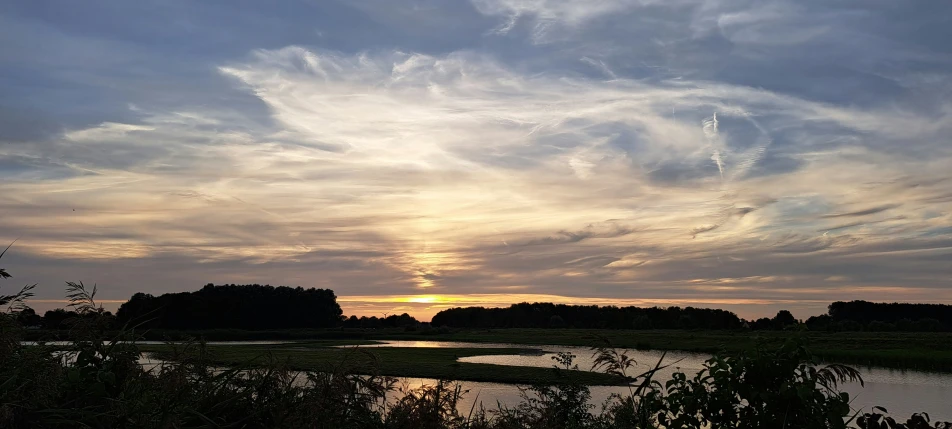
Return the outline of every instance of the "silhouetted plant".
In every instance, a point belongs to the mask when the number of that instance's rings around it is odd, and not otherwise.
[[[930,416],[926,413],[915,413],[905,422],[899,422],[888,416],[885,408],[877,406],[873,408],[872,412],[864,414],[857,419],[857,423],[860,429],[952,429],[952,422],[930,422]]]
[[[6,307],[7,313],[20,311],[27,308],[25,303],[27,299],[35,295],[32,291],[35,288],[36,284],[23,286],[18,292],[11,295],[0,295],[0,308]],[[4,269],[0,267],[0,279],[7,279],[13,277]],[[12,242],[0,254],[0,260],[3,257],[13,244]]]
[[[72,282],[66,284],[71,311],[68,324],[72,340],[68,346],[24,345],[19,340],[18,321],[9,311],[0,313],[0,428],[211,428],[512,429],[781,428],[832,429],[854,426],[860,429],[952,429],[952,422],[931,422],[928,413],[914,414],[904,422],[895,421],[879,406],[864,415],[850,409],[849,396],[837,389],[845,381],[863,382],[854,369],[840,365],[819,366],[800,341],[795,339],[776,349],[763,345],[747,353],[713,356],[696,375],[676,371],[664,384],[655,377],[665,367],[663,355],[651,370],[637,375],[630,374],[636,364],[626,352],[603,344],[593,349],[594,369],[630,379],[628,394],[613,394],[598,413],[592,408],[590,388],[559,378],[556,384],[521,387],[522,400],[516,405],[488,411],[473,404],[466,414],[460,412],[461,399],[468,393],[460,383],[442,380],[416,389],[396,389],[394,379],[379,374],[373,352],[355,347],[336,366],[324,372],[296,372],[290,363],[268,356],[263,365],[258,358],[230,368],[215,367],[205,344],[199,340],[167,345],[160,364],[148,369],[138,363],[143,355],[131,330],[110,334],[108,315],[95,301],[96,289]],[[553,357],[556,375],[578,370],[574,355],[561,353]],[[13,294],[5,304],[17,301],[24,305],[25,294]],[[364,354],[371,359],[355,359],[353,354]]]

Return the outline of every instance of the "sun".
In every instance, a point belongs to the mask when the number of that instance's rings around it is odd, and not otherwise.
[[[420,296],[415,296],[407,298],[407,302],[414,303],[433,303],[441,301],[440,297],[432,295],[422,295]]]

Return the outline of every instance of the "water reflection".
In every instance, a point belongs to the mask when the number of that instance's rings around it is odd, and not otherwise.
[[[933,420],[952,420],[952,374],[870,367],[857,367],[865,382],[865,387],[853,382],[842,386],[853,398],[852,406],[856,409],[868,410],[875,405],[885,406],[894,417],[905,419],[914,412],[928,412]],[[585,347],[524,345],[499,343],[471,343],[440,341],[385,341],[380,344],[358,346],[361,347],[480,348],[497,348],[542,349],[544,353],[536,354],[488,355],[459,358],[462,362],[531,367],[551,367],[554,362],[551,358],[560,352],[576,355],[575,361],[581,370],[590,370],[593,362],[591,349]],[[461,412],[467,413],[475,403],[477,407],[481,404],[489,409],[495,409],[497,402],[504,406],[514,406],[521,400],[518,386],[504,384],[466,381],[462,383],[464,390],[469,391],[458,405]],[[660,372],[656,378],[663,380],[670,378],[672,372],[680,370],[690,374],[700,370],[709,355],[680,352],[666,352],[664,362],[672,366]],[[638,364],[632,371],[637,374],[652,368],[663,353],[659,351],[625,350]],[[597,408],[613,393],[626,393],[628,388],[622,386],[591,386],[592,404]],[[435,379],[400,377],[398,385],[410,388],[437,384]],[[287,344],[287,341],[232,341],[228,342],[208,342],[209,345],[264,345]],[[147,370],[153,370],[164,362],[144,353],[139,363]],[[401,392],[390,392],[387,399],[392,402],[399,398]],[[68,342],[46,342],[47,345],[68,345]],[[143,341],[138,344],[166,344],[165,342]],[[307,382],[302,374],[298,382]]]
[[[893,416],[904,419],[916,412],[928,412],[933,420],[952,420],[952,374],[870,367],[857,367],[865,382],[865,387],[857,383],[849,383],[841,387],[851,395],[854,409],[868,410],[877,405],[885,406]],[[590,370],[593,362],[591,349],[584,347],[556,346],[529,346],[510,344],[478,344],[451,342],[388,341],[376,347],[412,347],[408,344],[426,343],[427,347],[473,347],[514,348],[535,347],[542,348],[546,353],[539,355],[497,355],[465,357],[458,359],[462,362],[533,367],[551,367],[554,362],[551,358],[560,352],[576,355],[575,361],[581,370]],[[488,406],[494,406],[497,400],[504,405],[515,405],[520,399],[518,387],[493,383],[464,382],[464,387],[471,392],[461,405],[467,410],[472,406],[474,394],[479,393],[479,401]],[[663,381],[668,379],[674,371],[680,370],[690,374],[700,370],[709,355],[680,352],[666,352],[664,362],[672,366],[659,372],[656,378]],[[658,362],[663,352],[658,351],[624,350],[638,362],[632,372],[636,374],[649,370]],[[593,386],[592,391],[592,401],[597,407],[612,393],[624,393],[628,388],[616,386]],[[411,379],[420,385],[426,383],[433,384],[436,380]]]

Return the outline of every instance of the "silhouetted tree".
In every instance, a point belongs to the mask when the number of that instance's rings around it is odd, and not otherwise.
[[[408,314],[404,313],[399,315],[391,315],[381,318],[374,316],[369,317],[363,316],[359,318],[352,316],[344,320],[343,325],[346,328],[363,328],[367,329],[388,328],[405,328],[418,326],[421,323]]]
[[[342,312],[332,290],[295,287],[260,285],[217,285],[209,284],[197,291],[166,294],[157,297],[139,292],[120,307],[117,313],[117,319],[120,324],[129,324],[152,328],[181,329],[217,329],[222,328],[251,329],[325,328],[340,325]]]
[[[821,331],[832,330],[834,323],[832,317],[825,314],[823,315],[809,317],[805,323],[808,328],[812,331]]]
[[[857,325],[869,329],[872,322],[880,322],[894,325],[898,329],[904,331],[940,331],[952,328],[952,305],[936,304],[888,303],[876,303],[864,301],[856,301],[844,302],[838,301],[829,305],[828,314],[835,323],[838,330],[855,329]],[[878,330],[886,325],[873,325]]]
[[[657,307],[645,308],[640,307],[592,306],[570,305],[547,303],[519,303],[506,308],[495,308],[473,307],[448,309],[435,314],[430,325],[437,326],[481,328],[554,328],[564,326],[579,328],[638,329],[675,329],[682,328],[735,329],[741,327],[741,320],[733,313],[726,310],[672,307],[664,308]],[[555,316],[562,320],[563,325],[554,326]]]
[[[777,329],[783,329],[789,326],[797,325],[798,323],[797,319],[793,316],[791,312],[787,310],[780,310],[775,316],[772,321]]]
[[[770,330],[775,329],[775,325],[773,320],[769,318],[764,317],[756,320],[750,324],[750,328],[754,330]]]
[[[16,319],[19,324],[23,326],[28,327],[41,326],[43,323],[43,318],[37,314],[32,308],[28,307],[16,313]]]
[[[67,321],[74,318],[78,317],[77,313],[73,311],[68,311],[60,308],[45,312],[43,317],[42,326],[47,329],[65,329],[69,327]]]

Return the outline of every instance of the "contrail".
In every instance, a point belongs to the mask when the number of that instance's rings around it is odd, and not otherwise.
[[[581,61],[591,65],[612,79],[617,79],[617,75],[601,60],[597,60],[587,57],[581,57]]]
[[[710,140],[715,140],[718,136],[718,121],[715,112],[711,118],[705,118],[702,122],[703,129],[705,136]]]
[[[763,144],[738,154],[731,151],[725,146],[721,140],[719,132],[719,122],[715,111],[711,117],[702,120],[702,129],[712,151],[711,159],[717,165],[721,178],[722,192],[726,192],[725,188],[749,172],[758,161],[763,158],[767,148],[772,142],[769,132],[748,112],[738,109],[727,109],[728,116],[738,115],[742,116],[761,132],[766,140]],[[735,217],[740,218],[757,209],[753,207],[737,207],[736,202],[731,194],[726,193],[719,199],[728,202],[722,206],[713,223],[695,228],[691,232],[692,238],[719,228]],[[729,174],[725,177],[725,155],[733,160]]]
[[[723,163],[719,149],[715,149],[711,157],[712,160],[717,164],[721,178],[723,179],[724,177],[724,172]]]
[[[773,141],[769,132],[747,111],[740,109],[737,113],[742,116],[758,129],[766,140],[765,143],[751,150],[747,151],[744,155],[745,159],[735,164],[729,177],[729,181],[746,175],[754,165],[762,159],[766,152],[767,148],[771,145]]]
[[[704,119],[702,122],[703,132],[708,139],[710,144],[714,145],[719,136],[718,127],[718,122],[715,111],[712,117]],[[711,157],[718,167],[720,175],[723,181],[724,173],[724,167],[722,157],[719,149],[715,148]]]

